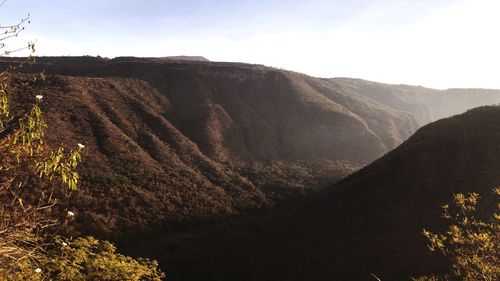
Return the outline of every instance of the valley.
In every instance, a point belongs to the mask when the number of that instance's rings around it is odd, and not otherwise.
[[[171,280],[257,280],[339,280],[368,278],[374,272],[385,280],[395,280],[443,270],[442,261],[428,255],[421,229],[429,225],[438,225],[440,207],[456,192],[476,191],[484,194],[497,184],[499,108],[491,106],[470,110],[475,107],[500,103],[500,90],[466,89],[435,90],[418,86],[392,85],[347,78],[325,79],[259,65],[211,62],[201,58],[159,58],[41,57],[12,77],[11,86],[19,95],[12,97],[21,106],[35,93],[43,95],[41,106],[48,124],[48,144],[70,147],[82,142],[85,146],[80,172],[82,179],[79,189],[71,194],[66,202],[77,214],[71,232],[116,240],[128,254],[158,259]],[[43,82],[27,83],[31,74],[42,72],[47,76]],[[16,59],[3,59],[2,64],[13,63]]]

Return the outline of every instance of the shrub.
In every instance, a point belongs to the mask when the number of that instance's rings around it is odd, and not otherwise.
[[[164,276],[156,262],[145,259],[136,259],[116,253],[116,249],[111,243],[90,237],[71,239],[54,236],[55,232],[62,227],[61,222],[68,223],[75,216],[73,212],[54,207],[59,203],[58,195],[75,190],[79,181],[79,176],[76,169],[81,159],[82,144],[76,145],[74,149],[67,151],[62,147],[51,149],[45,142],[45,129],[47,125],[44,120],[41,108],[43,96],[33,95],[28,103],[11,109],[9,83],[14,67],[9,67],[0,72],[0,280],[131,280],[152,281],[161,280]],[[7,50],[6,40],[17,36],[28,19],[24,19],[16,25],[5,27],[0,26],[0,42],[0,50],[5,50],[2,55],[7,55],[17,50]],[[45,74],[40,74],[25,80],[23,85],[30,89],[44,80]],[[27,49],[34,51],[35,47],[33,43],[28,43]]]
[[[477,206],[480,196],[474,192],[466,195],[462,194],[455,194],[452,206],[447,205],[443,206],[443,217],[450,222],[448,229],[445,233],[433,233],[424,229],[423,234],[428,238],[429,242],[428,246],[431,251],[435,252],[439,252],[449,258],[452,266],[452,274],[451,278],[468,281],[480,281],[478,280],[491,281],[500,280],[500,201],[492,212],[490,218],[483,220],[477,218]],[[446,280],[447,277],[422,277],[414,280]],[[500,188],[494,188],[494,192],[500,199]]]
[[[98,280],[103,281],[123,280],[138,281],[157,281],[162,280],[164,274],[159,271],[157,262],[146,259],[136,259],[116,253],[116,247],[112,244],[106,241],[100,241],[92,237],[85,237],[77,238],[73,240],[56,237],[50,252],[51,254],[46,265],[46,269],[51,280],[60,281]]]

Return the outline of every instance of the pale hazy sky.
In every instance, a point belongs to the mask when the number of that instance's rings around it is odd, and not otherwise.
[[[167,0],[8,0],[0,10],[0,24],[9,24],[31,12],[31,22],[21,40],[37,39],[38,55],[99,55],[107,57],[124,56],[151,56],[200,55],[214,61],[233,61],[262,64],[296,71],[319,77],[355,77],[382,82],[411,84],[438,88],[467,87],[500,88],[500,1],[496,0],[325,0],[274,0],[266,1],[252,0],[179,0],[175,1]]]

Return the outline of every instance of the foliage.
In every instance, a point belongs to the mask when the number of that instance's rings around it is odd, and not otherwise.
[[[0,72],[0,280],[161,280],[163,276],[156,262],[145,259],[135,259],[116,253],[116,248],[109,242],[97,240],[91,237],[79,238],[69,240],[53,235],[56,231],[73,219],[74,212],[57,208],[60,196],[77,188],[79,176],[76,170],[81,160],[81,153],[84,147],[81,143],[67,153],[63,147],[52,149],[45,143],[45,130],[47,126],[44,120],[41,108],[43,96],[37,94],[31,98],[31,104],[16,107],[11,105],[9,82],[15,68],[11,66]],[[0,42],[18,35],[27,19],[14,26],[0,26],[0,30],[4,37],[0,37]],[[39,83],[44,80],[45,74],[40,74],[27,79],[24,84]],[[26,48],[33,52],[36,46],[30,42]],[[10,54],[21,49],[4,51],[0,56]],[[7,47],[6,43],[1,43],[0,50]],[[30,55],[27,62],[34,58]]]
[[[67,239],[56,236],[51,243],[46,245],[45,249],[47,253],[46,257],[37,264],[31,263],[26,260],[21,260],[16,269],[11,271],[8,275],[4,275],[0,276],[0,280],[10,281],[19,280],[24,280],[35,281],[42,280],[65,281],[112,281],[117,280],[140,281],[159,281],[166,276],[158,269],[158,262],[145,259],[136,259],[116,253],[116,247],[112,244],[106,241],[101,241],[91,237],[84,237],[73,239]]]
[[[465,194],[454,194],[454,206],[447,205],[443,206],[444,214],[444,218],[451,222],[448,230],[444,233],[433,233],[424,229],[423,233],[429,240],[429,249],[434,252],[439,251],[451,260],[453,276],[461,280],[470,281],[486,280],[484,281],[492,281],[500,279],[500,203],[497,204],[497,209],[491,215],[491,222],[483,220],[477,219],[477,204],[480,197],[475,193]],[[444,280],[446,279],[435,277],[424,277],[414,280]],[[500,197],[500,188],[495,188],[494,193]]]
[[[237,173],[251,180],[257,186],[261,187],[268,197],[277,200],[281,199],[287,195],[295,193],[302,193],[313,190],[325,188],[333,182],[335,182],[355,171],[356,167],[350,163],[339,161],[324,160],[319,162],[299,161],[275,161],[266,163],[256,162],[247,163],[234,161],[229,166]]]
[[[84,237],[71,240],[67,240],[60,237],[56,237],[52,251],[52,255],[46,265],[46,269],[52,280],[63,281],[94,280],[127,280],[134,281],[147,280],[152,281],[161,280],[165,275],[158,270],[158,265],[156,261],[152,261],[145,259],[136,259],[116,253],[116,247],[107,241],[100,241],[92,237]]]
[[[31,265],[35,265],[44,259],[43,242],[47,229],[57,224],[57,218],[49,211],[58,202],[53,196],[54,186],[47,186],[43,189],[37,191],[33,186],[38,177],[45,178],[50,175],[56,180],[67,177],[67,173],[76,173],[72,170],[64,171],[54,166],[37,174],[33,168],[43,162],[50,162],[44,140],[44,130],[46,125],[42,117],[42,113],[39,105],[43,96],[34,96],[28,110],[12,110],[10,103],[10,94],[8,83],[11,73],[16,68],[11,66],[0,73],[0,203],[0,276],[17,276],[24,269]],[[19,24],[5,27],[1,25],[0,30],[5,30],[2,42],[12,36],[16,36],[25,28],[21,26],[27,20],[22,20]],[[29,42],[27,48],[34,52],[34,44]],[[4,55],[6,55],[18,50],[4,51]],[[1,48],[6,48],[6,44],[2,43]],[[80,154],[79,150],[75,150],[74,154]]]

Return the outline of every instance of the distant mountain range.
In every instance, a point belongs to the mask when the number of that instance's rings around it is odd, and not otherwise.
[[[124,56],[120,57],[117,57],[111,60],[116,61],[141,61],[160,62],[185,61],[195,61],[208,62],[210,61],[206,58],[202,56],[177,56],[155,57],[143,57]]]
[[[498,104],[498,99],[499,91],[487,89],[458,89],[438,90],[421,87],[404,85],[391,85],[357,79],[347,78],[337,78],[336,80],[347,85],[357,92],[376,101],[399,111],[409,112],[417,121],[421,125],[443,118],[462,113],[469,109],[484,105]]]
[[[85,144],[85,160],[82,166],[82,186],[71,201],[79,211],[78,221],[82,230],[105,235],[135,228],[148,228],[165,222],[194,220],[235,215],[270,206],[284,198],[327,187],[387,153],[408,138],[422,125],[442,117],[460,113],[474,106],[500,102],[500,91],[468,89],[440,91],[420,87],[389,85],[348,78],[320,79],[297,73],[257,65],[211,62],[199,57],[136,58],[124,57],[113,59],[86,57],[40,57],[37,62],[22,69],[25,73],[45,72],[48,78],[35,89],[44,95],[42,106],[49,124],[48,135],[50,143],[74,147],[79,141]],[[24,75],[13,77],[13,87],[21,87]],[[1,64],[6,65],[17,59],[4,59]]]

